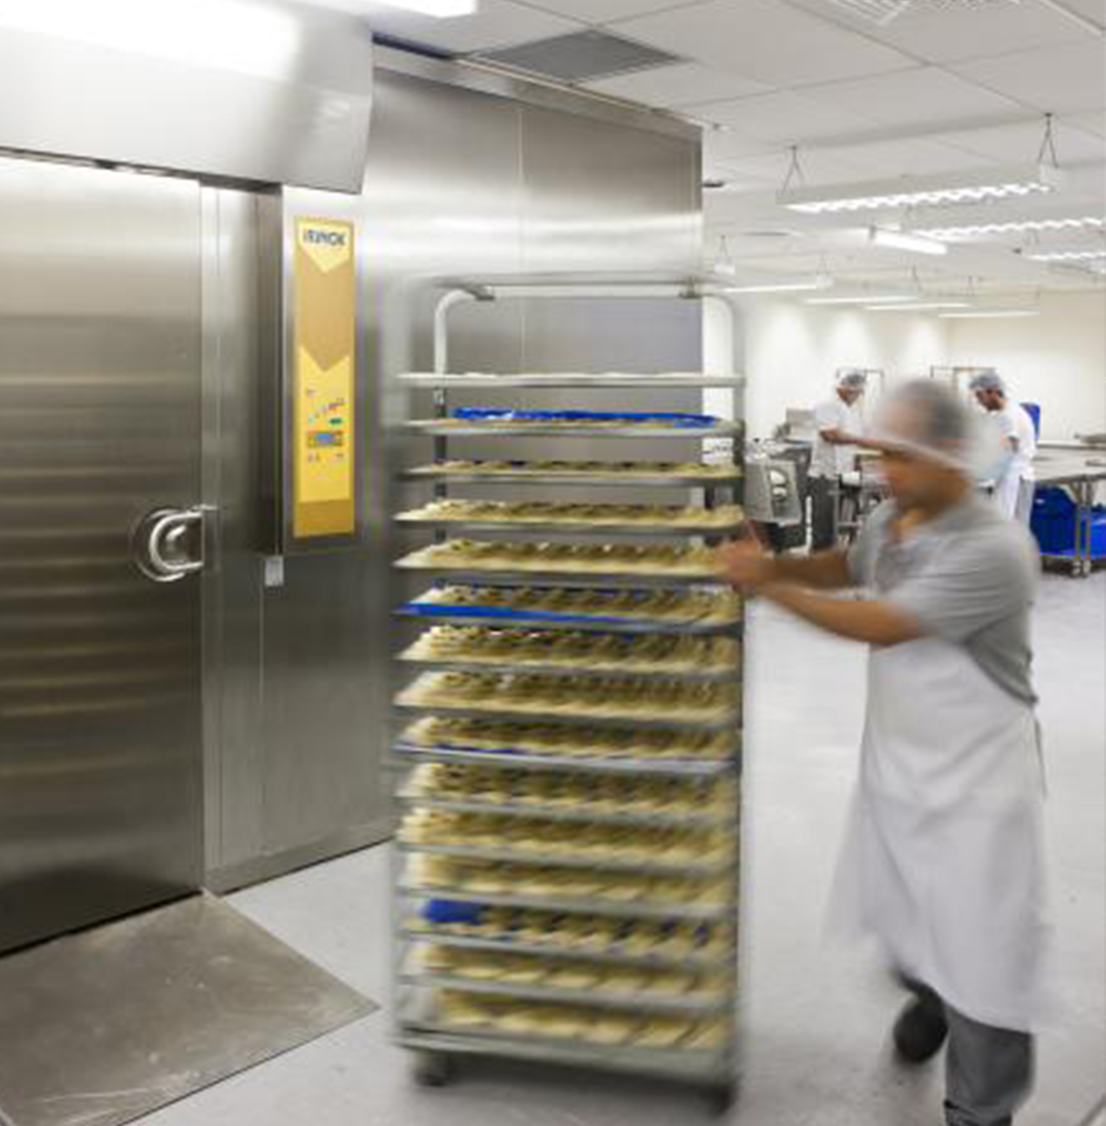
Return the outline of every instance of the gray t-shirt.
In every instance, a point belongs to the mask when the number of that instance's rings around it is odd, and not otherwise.
[[[916,527],[899,543],[892,537],[892,524],[898,512],[895,501],[884,502],[872,513],[847,558],[854,583],[873,589],[879,597],[907,611],[917,619],[924,633],[965,647],[985,673],[1007,693],[1033,706],[1037,699],[1032,683],[1029,614],[1035,597],[1040,565],[1035,543],[1023,525],[1004,519],[995,508],[974,495],[934,521]]]

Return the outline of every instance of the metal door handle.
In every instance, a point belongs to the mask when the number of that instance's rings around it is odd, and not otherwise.
[[[203,570],[205,565],[202,533],[199,538],[199,557],[194,559],[177,560],[166,557],[164,548],[176,546],[189,528],[198,525],[202,528],[204,517],[203,508],[165,512],[155,517],[150,524],[145,546],[145,561],[148,566],[141,567],[148,576],[158,582],[173,582]]]

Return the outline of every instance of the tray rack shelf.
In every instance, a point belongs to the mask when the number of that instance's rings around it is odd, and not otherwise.
[[[424,631],[418,654],[407,640],[394,660],[394,736],[390,758],[401,830],[395,849],[394,975],[397,1043],[415,1051],[417,1078],[438,1085],[456,1056],[499,1056],[663,1077],[705,1088],[723,1108],[732,1101],[737,1079],[737,939],[740,809],[740,707],[723,716],[527,714],[485,697],[469,707],[421,701],[411,687],[431,673],[513,675],[695,685],[733,685],[740,700],[741,657],[726,666],[639,670],[511,660],[500,648],[493,659],[435,658]],[[689,504],[709,509],[741,500],[741,424],[722,421],[703,427],[470,424],[449,417],[449,390],[516,388],[523,406],[527,388],[572,388],[580,401],[593,387],[739,388],[740,378],[703,376],[459,375],[416,373],[396,378],[399,388],[433,390],[434,418],[405,421],[397,430],[406,442],[433,438],[433,462],[397,473],[397,492],[407,510],[421,496],[442,500],[464,485],[538,487],[541,500],[572,498],[571,488],[617,485],[647,499],[649,489],[686,490]],[[568,569],[492,570],[437,565],[410,553],[396,560],[397,574],[445,589],[467,585],[516,599],[510,613],[486,612],[421,595],[397,607],[397,617],[427,630],[458,627],[473,631],[522,631],[531,637],[616,635],[630,644],[651,636],[742,639],[740,614],[703,619],[527,611],[517,600],[523,590],[668,592],[726,597],[709,573],[591,573]],[[406,833],[411,818],[428,816],[538,821],[554,830],[722,833],[733,846],[699,864],[665,863],[658,855],[599,859],[558,850],[470,847]],[[520,746],[495,748],[428,742],[416,731],[418,717],[609,731],[716,737],[732,731],[732,754],[544,754]],[[624,452],[582,469],[531,470],[526,462],[501,463],[494,473],[450,460],[449,439],[478,436],[491,441],[531,436],[589,438],[606,454],[606,440],[656,437],[687,440],[690,459],[665,471],[625,472]],[[476,770],[486,782],[510,772],[567,777],[593,786],[726,786],[724,802],[671,808],[581,802],[570,806],[434,792],[435,771]],[[471,977],[423,966],[417,954],[427,951],[486,954],[551,966],[572,958],[617,971],[722,971],[722,984],[709,994],[647,987],[568,989],[547,983]],[[662,528],[436,521],[396,512],[397,531],[431,533],[433,545],[458,537],[532,542],[534,534],[618,543],[635,536],[709,545],[733,535],[737,526],[689,524]],[[702,880],[713,892],[669,899],[533,894],[524,877],[538,865],[545,871],[594,873],[600,879]],[[587,928],[594,919],[622,928],[609,943],[579,946],[512,937],[512,933],[460,932],[443,922],[452,909],[475,919],[563,918]],[[417,878],[412,862],[492,865],[520,880],[493,894]],[[491,1023],[457,1020],[453,1005],[490,1005]],[[675,933],[712,941],[706,954],[690,945],[666,950]],[[542,1014],[563,1016],[561,1036],[543,1033]],[[706,442],[712,447],[711,468],[697,469]],[[729,458],[718,466],[718,439],[727,439]],[[503,1004],[516,1019],[502,1031]],[[636,944],[618,936],[646,935]]]

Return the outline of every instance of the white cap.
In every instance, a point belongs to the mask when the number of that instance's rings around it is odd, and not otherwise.
[[[1004,382],[997,372],[993,370],[977,373],[970,381],[969,388],[972,392],[982,392],[995,391],[1005,394],[1006,390]]]

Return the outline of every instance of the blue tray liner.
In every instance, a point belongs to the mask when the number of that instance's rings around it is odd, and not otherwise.
[[[421,910],[421,916],[429,922],[440,925],[461,923],[479,925],[483,920],[488,906],[477,901],[471,902],[430,899],[425,902]],[[627,919],[621,924],[614,940],[614,946],[626,939],[634,932],[635,920]],[[697,926],[695,933],[697,945],[703,946],[710,936],[710,925],[704,923]],[[662,935],[672,935],[680,923],[679,918],[660,922]],[[520,923],[507,924],[509,932],[521,929]],[[569,918],[564,914],[556,914],[553,921]],[[587,957],[583,952],[580,957]]]
[[[681,412],[613,412],[574,410],[551,411],[535,410],[519,410],[496,408],[456,408],[452,415],[457,419],[477,422],[484,421],[590,422],[598,421],[635,423],[657,422],[672,425],[677,428],[711,428],[720,421],[714,416]]]
[[[460,616],[496,619],[511,621],[542,620],[565,622],[598,622],[612,624],[641,621],[642,619],[630,617],[604,616],[584,614],[567,614],[549,611],[517,610],[511,608],[474,606],[466,604],[423,603],[417,602],[404,603],[404,610],[422,616]]]

